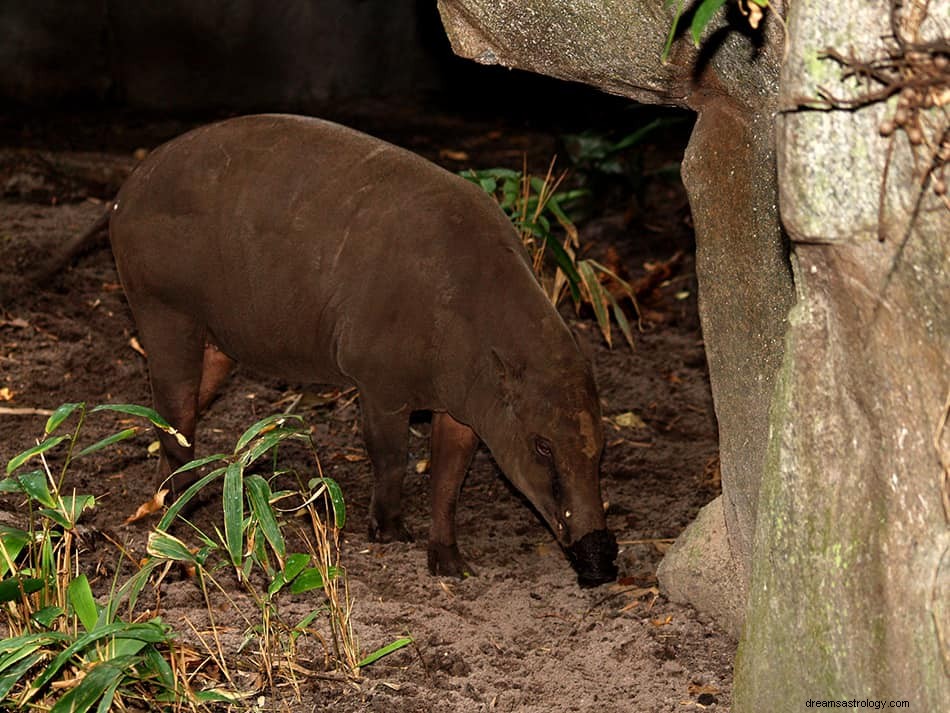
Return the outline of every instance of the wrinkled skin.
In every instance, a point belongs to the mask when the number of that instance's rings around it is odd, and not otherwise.
[[[265,115],[230,120],[191,132],[155,150],[121,189],[112,212],[110,235],[120,277],[148,355],[154,407],[193,443],[196,420],[236,361],[261,372],[304,383],[355,385],[360,391],[363,434],[375,473],[369,534],[379,541],[411,539],[402,521],[401,492],[407,461],[409,415],[416,410],[433,410],[429,566],[433,574],[463,576],[470,572],[456,545],[455,510],[462,481],[479,439],[484,440],[508,478],[532,502],[564,548],[583,586],[614,580],[616,544],[605,523],[598,472],[604,436],[592,374],[568,329],[538,286],[514,230],[495,203],[477,187],[411,153],[338,125],[301,117]],[[193,457],[193,452],[162,433],[162,479]],[[179,490],[194,476],[180,473],[171,482]]]

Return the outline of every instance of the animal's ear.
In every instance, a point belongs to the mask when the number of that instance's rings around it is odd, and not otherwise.
[[[524,378],[525,366],[507,357],[497,349],[492,346],[491,351],[491,357],[497,380],[500,385],[503,398],[506,403],[511,403],[516,393],[521,390]]]

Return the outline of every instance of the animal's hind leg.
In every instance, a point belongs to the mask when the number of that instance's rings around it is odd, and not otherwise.
[[[217,395],[220,388],[226,379],[235,362],[211,343],[206,343],[204,347],[202,370],[198,398],[197,412],[199,416],[204,413],[207,408]]]
[[[175,470],[193,458],[199,391],[201,385],[205,329],[192,318],[162,306],[152,306],[147,309],[133,310],[139,329],[141,340],[148,354],[148,365],[154,409],[187,439],[189,446],[180,445],[175,437],[160,430],[161,458],[159,477],[162,483]],[[174,493],[179,493],[196,479],[193,473],[184,473],[169,484]]]
[[[475,573],[465,564],[458,547],[456,537],[456,510],[459,493],[472,457],[480,440],[471,428],[457,421],[446,412],[437,412],[433,414],[431,441],[431,492],[432,518],[428,549],[428,565],[431,574],[463,577]]]
[[[412,541],[412,537],[402,521],[402,488],[407,465],[409,417],[408,409],[395,412],[388,412],[376,406],[368,399],[361,397],[363,435],[374,470],[375,479],[370,509],[369,538],[374,541],[387,542],[396,540]]]

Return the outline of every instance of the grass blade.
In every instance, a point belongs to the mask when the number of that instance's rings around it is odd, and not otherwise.
[[[363,668],[373,663],[381,658],[390,654],[410,644],[414,641],[411,637],[403,637],[373,652],[365,657],[357,663],[357,668]]]

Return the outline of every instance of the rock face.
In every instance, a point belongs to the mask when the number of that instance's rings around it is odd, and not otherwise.
[[[700,311],[720,432],[723,495],[722,510],[726,525],[725,552],[709,552],[709,556],[731,558],[733,587],[729,599],[743,603],[749,575],[758,496],[768,437],[768,407],[782,353],[786,314],[794,301],[786,243],[778,219],[772,122],[777,98],[781,28],[768,22],[762,35],[750,38],[740,33],[723,33],[721,24],[710,27],[708,33],[719,38],[713,52],[698,53],[685,38],[675,42],[668,65],[660,60],[673,12],[654,0],[606,3],[599,0],[537,0],[528,3],[509,0],[440,0],[439,7],[455,52],[478,61],[526,69],[592,85],[643,102],[669,104],[694,109],[699,115],[684,159],[683,174],[696,226]],[[717,520],[709,516],[691,528],[692,546],[670,550],[661,573],[661,583],[672,596],[720,618],[724,628],[739,636],[743,610],[721,600],[724,593],[705,579],[695,579],[687,552],[713,541],[705,529]]]
[[[828,45],[861,58],[884,56],[890,2],[880,0],[836,6],[807,2],[792,5],[790,54],[782,76],[782,100],[789,110],[777,124],[782,218],[792,241],[798,302],[791,315],[786,352],[773,405],[772,436],[759,505],[747,626],[736,666],[736,711],[766,710],[778,700],[871,698],[909,701],[911,710],[946,711],[950,693],[950,429],[946,422],[950,400],[950,206],[920,181],[930,147],[914,152],[902,131],[884,139],[877,128],[895,109],[880,104],[855,111],[796,111],[800,97],[816,97],[819,85],[841,99],[859,96],[860,88],[840,81],[840,66],[813,59]],[[947,113],[931,109],[923,123],[926,141],[934,148],[948,129]],[[917,32],[905,25],[909,40],[947,38],[949,29],[925,20]],[[950,2],[930,2],[930,18],[948,18]]]

